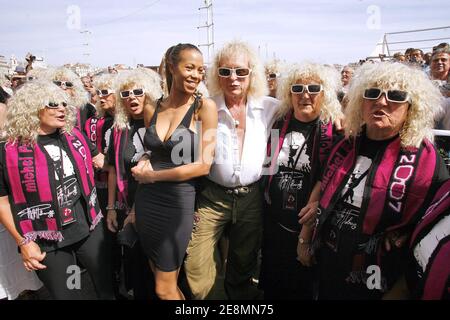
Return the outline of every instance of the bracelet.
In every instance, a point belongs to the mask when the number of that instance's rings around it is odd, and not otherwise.
[[[311,243],[309,242],[308,242],[304,239],[301,237],[299,237],[299,243],[303,245],[307,245]]]
[[[109,210],[116,210],[116,206],[114,205],[110,206],[106,206],[106,208],[104,208],[108,211]]]

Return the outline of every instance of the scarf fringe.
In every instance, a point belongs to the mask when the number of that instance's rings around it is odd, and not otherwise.
[[[27,240],[36,241],[37,238],[53,241],[56,241],[61,242],[64,238],[61,232],[59,231],[50,231],[46,230],[48,231],[35,231],[29,232],[23,235]]]
[[[92,222],[91,226],[90,227],[90,231],[93,231],[97,225],[101,220],[104,217],[100,210],[97,216],[96,216]]]

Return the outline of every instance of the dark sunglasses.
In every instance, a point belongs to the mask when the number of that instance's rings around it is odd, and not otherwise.
[[[302,84],[294,84],[292,85],[291,86],[291,93],[295,94],[299,94],[304,93],[305,89],[308,94],[318,94],[323,90],[322,85],[318,84],[310,84],[306,85]]]
[[[123,100],[124,99],[128,98],[131,94],[135,96],[135,97],[139,97],[143,95],[144,93],[144,89],[135,89],[133,90],[128,90],[122,91],[120,92],[120,96]]]
[[[271,80],[276,79],[279,75],[276,73],[270,73],[268,74],[267,75],[267,79]]]
[[[74,86],[72,82],[68,81],[53,81],[54,84],[60,87],[64,85],[67,88],[72,88]]]
[[[232,75],[233,71],[238,78],[243,78],[249,76],[250,72],[251,74],[251,69],[247,68],[231,68],[222,67],[218,68],[218,73],[220,77],[229,77]]]
[[[67,107],[67,103],[66,102],[62,102],[61,104],[55,102],[50,102],[45,105],[45,107],[46,107],[50,109],[56,109],[61,105],[64,107]]]
[[[98,96],[103,97],[107,96],[114,93],[116,92],[114,90],[106,89],[98,90],[97,88],[96,92]]]
[[[398,103],[402,103],[406,102],[410,100],[408,92],[400,90],[383,90],[379,88],[369,88],[364,91],[363,96],[364,99],[372,100],[376,100],[380,98],[383,93],[385,94],[386,100],[391,102]]]

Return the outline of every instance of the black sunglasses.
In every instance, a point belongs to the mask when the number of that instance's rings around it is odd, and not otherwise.
[[[409,93],[405,91],[399,90],[383,90],[379,88],[369,88],[364,91],[363,96],[364,99],[372,100],[376,100],[380,98],[383,93],[385,94],[386,100],[391,102],[398,103],[402,103],[406,102],[410,100]]]
[[[267,74],[267,79],[272,80],[277,78],[278,76],[278,74],[276,73],[271,73]]]
[[[74,86],[72,82],[68,81],[53,81],[54,84],[60,87],[64,85],[67,88],[72,88]]]

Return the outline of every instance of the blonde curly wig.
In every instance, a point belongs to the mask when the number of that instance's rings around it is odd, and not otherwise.
[[[131,71],[125,71],[120,73],[115,83],[116,100],[116,104],[114,126],[115,128],[122,129],[129,128],[129,116],[123,101],[120,96],[120,92],[124,90],[129,90],[135,87],[144,89],[145,93],[145,105],[149,104],[156,105],[156,100],[160,98],[163,94],[163,91],[161,85],[161,79],[158,73],[148,69],[141,68]]]
[[[45,108],[45,105],[51,102],[55,102],[60,103],[64,102],[68,103],[65,115],[66,124],[62,131],[71,133],[75,122],[75,108],[69,104],[69,96],[57,86],[51,82],[43,80],[36,80],[26,83],[18,89],[14,95],[8,101],[5,128],[6,139],[10,142],[18,141],[28,143],[35,143],[40,126],[39,111]]]
[[[291,66],[290,70],[282,80],[277,92],[277,96],[281,101],[281,105],[277,115],[280,118],[287,114],[293,107],[291,101],[291,85],[294,84],[301,79],[316,79],[323,87],[324,98],[321,107],[320,119],[326,123],[333,121],[339,117],[342,117],[341,106],[337,98],[338,82],[338,73],[328,67],[314,63],[307,62],[299,65],[295,64]]]
[[[94,78],[93,85],[96,89],[101,90],[107,89],[112,90],[116,89],[115,88],[115,82],[117,78],[117,74],[103,74]],[[105,114],[104,110],[101,107],[100,99],[99,98],[95,105],[96,110],[99,117],[103,117]]]
[[[88,94],[84,88],[80,78],[71,70],[67,68],[63,67],[49,69],[47,73],[45,74],[50,81],[69,81],[73,83],[74,87],[73,86],[74,96],[68,97],[70,98],[69,103],[77,108],[80,108],[86,105],[89,101]]]
[[[402,147],[419,147],[424,138],[434,141],[432,131],[435,119],[441,112],[442,97],[438,88],[434,86],[423,71],[413,68],[401,63],[382,62],[377,64],[365,64],[356,70],[351,82],[348,93],[349,102],[345,111],[346,121],[345,129],[346,137],[355,136],[360,133],[363,125],[362,109],[363,101],[363,94],[364,90],[371,87],[375,87],[383,89],[392,89],[403,90],[409,92],[411,103],[406,120],[400,132],[401,143]]]
[[[268,90],[264,67],[264,66],[257,55],[247,42],[236,40],[224,45],[222,49],[218,51],[211,66],[209,67],[208,71],[207,84],[210,96],[214,96],[223,94],[223,90],[220,86],[219,81],[218,69],[220,66],[221,60],[226,57],[237,57],[242,55],[248,58],[249,62],[249,68],[253,70],[250,75],[250,85],[248,95],[256,99],[268,94]]]

